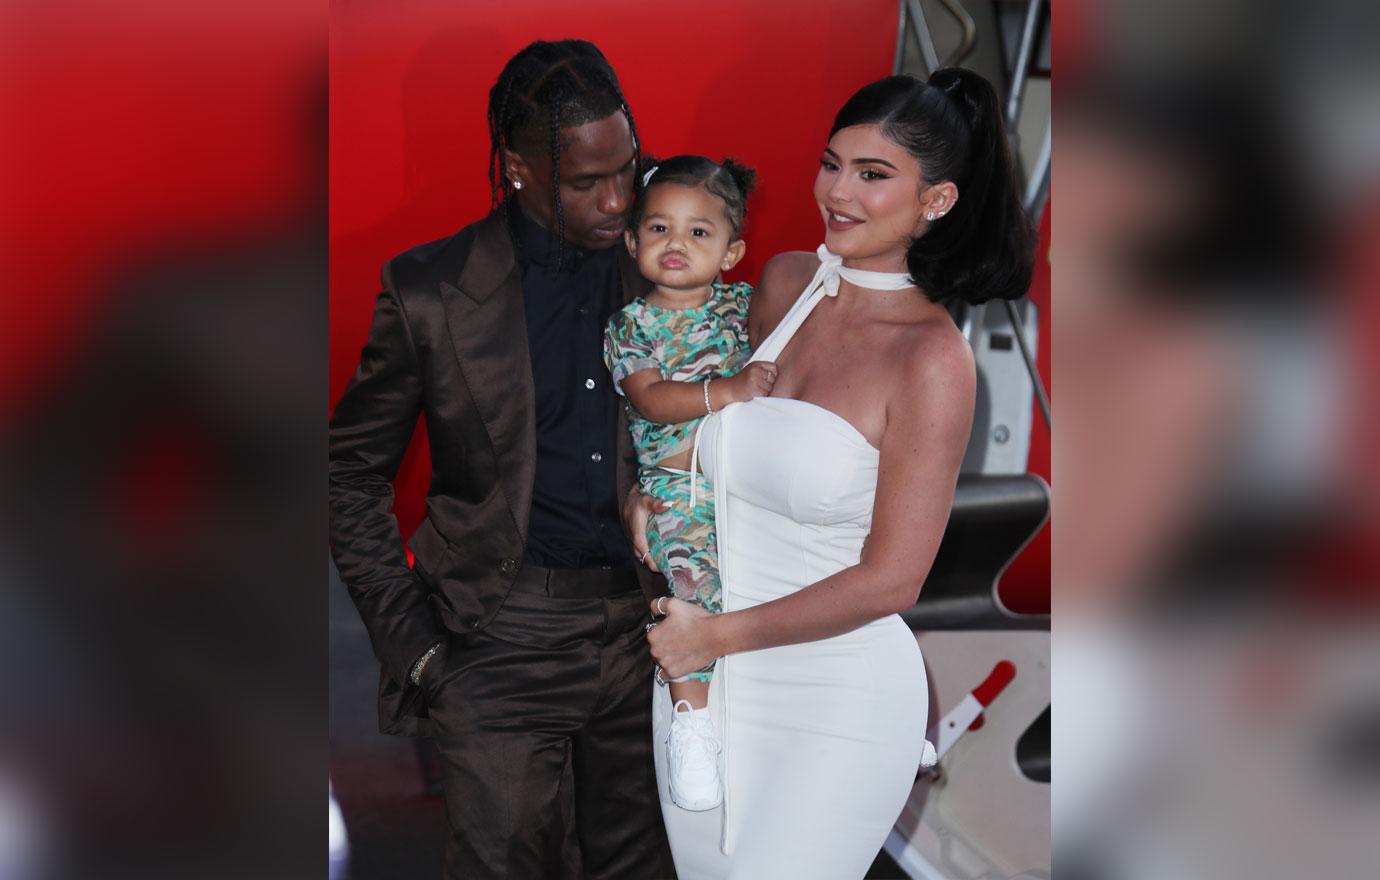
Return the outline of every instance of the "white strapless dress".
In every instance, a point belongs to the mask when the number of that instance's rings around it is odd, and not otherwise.
[[[934,761],[925,739],[929,692],[920,650],[909,627],[895,614],[832,638],[730,655],[718,661],[709,700],[724,747],[719,759],[726,795],[721,808],[695,814],[672,804],[666,784],[665,742],[672,714],[666,687],[655,687],[654,734],[662,808],[679,878],[850,880],[864,877],[906,802],[923,757]],[[848,421],[816,404],[785,398],[757,398],[705,419],[699,454],[714,490],[725,613],[783,597],[858,563],[871,523],[879,453]],[[762,344],[755,359],[774,358],[805,317],[788,315],[781,328]],[[794,311],[814,308],[808,288]]]

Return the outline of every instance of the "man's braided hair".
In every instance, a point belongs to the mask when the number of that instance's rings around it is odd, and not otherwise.
[[[631,131],[635,156],[641,155],[636,126],[613,69],[597,46],[585,40],[566,40],[555,42],[535,41],[510,58],[489,93],[488,120],[491,143],[489,167],[492,206],[506,211],[512,188],[504,149],[525,153],[545,138],[550,148],[556,241],[558,248],[556,264],[560,266],[564,255],[565,222],[560,195],[560,130],[600,120],[616,112],[623,112]]]

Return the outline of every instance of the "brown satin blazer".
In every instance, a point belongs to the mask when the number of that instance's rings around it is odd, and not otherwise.
[[[523,558],[535,472],[535,395],[526,331],[520,273],[505,220],[496,212],[447,238],[413,248],[387,262],[369,336],[356,372],[337,405],[331,421],[329,479],[331,549],[339,571],[360,612],[381,665],[380,726],[385,733],[429,734],[424,701],[407,679],[411,665],[432,644],[454,633],[473,633],[488,625],[504,601]],[[410,539],[416,566],[409,568],[393,506],[392,484],[420,416],[424,414],[432,464],[425,519]],[[621,498],[636,481],[636,460],[624,417],[620,416],[616,475]],[[651,289],[622,246],[618,246],[625,303]],[[649,600],[665,590],[659,576],[639,566],[639,577]]]

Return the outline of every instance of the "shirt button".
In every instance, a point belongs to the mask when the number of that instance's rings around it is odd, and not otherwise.
[[[591,390],[595,388],[597,383],[592,379],[586,379],[584,383],[585,388]]]
[[[583,317],[589,315],[590,309],[586,306],[580,306],[577,310],[578,314]]]
[[[504,558],[500,564],[500,571],[504,574],[511,574],[517,570],[518,565],[516,560],[511,558]]]
[[[591,460],[597,463],[602,461],[602,454],[596,451],[590,455]]]

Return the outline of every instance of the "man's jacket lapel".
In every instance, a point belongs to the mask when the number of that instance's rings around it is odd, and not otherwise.
[[[489,435],[499,480],[520,537],[526,540],[536,461],[535,426],[535,392],[526,330],[521,278],[510,237],[500,214],[492,214],[482,223],[456,284],[440,283],[450,333],[468,391]]]

